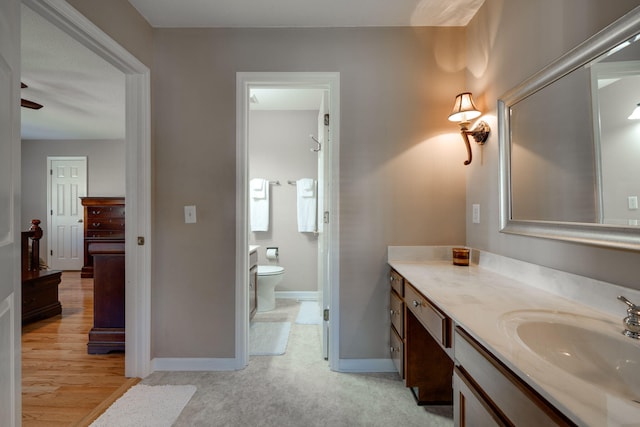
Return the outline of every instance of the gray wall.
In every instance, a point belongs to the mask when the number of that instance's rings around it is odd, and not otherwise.
[[[46,228],[47,208],[47,156],[87,156],[87,196],[125,196],[125,145],[123,140],[75,140],[71,141],[55,140],[24,140],[21,145],[22,167],[22,208],[21,219],[22,229],[27,230],[31,223],[31,219],[37,218],[42,220],[42,227]],[[41,244],[41,253],[47,253],[46,229]]]
[[[258,263],[267,265],[274,264],[281,265],[285,270],[282,283],[276,287],[276,291],[317,291],[318,239],[313,233],[301,233],[297,231],[296,186],[288,184],[289,180],[295,181],[301,178],[317,178],[318,155],[310,150],[314,145],[308,135],[318,133],[318,111],[251,111],[249,118],[249,150],[250,178],[261,178],[280,182],[281,185],[270,185],[270,226],[267,232],[249,232],[250,244],[260,245],[258,252]],[[279,258],[277,262],[266,259],[265,254],[266,247],[279,247]]]
[[[613,2],[601,0],[541,0],[533,2],[526,0],[486,0],[480,11],[467,28],[467,87],[480,97],[491,125],[496,126],[496,102],[501,95],[598,31],[637,5],[637,1],[624,0]],[[467,170],[467,245],[535,263],[633,288],[640,289],[636,267],[640,259],[640,254],[621,250],[613,250],[499,233],[498,166],[498,134],[494,131],[484,148],[485,164],[475,163]],[[471,224],[472,203],[479,203],[483,207],[481,224]]]
[[[156,357],[234,357],[234,346],[235,184],[236,140],[235,91],[236,71],[340,71],[341,86],[340,209],[340,353],[342,358],[388,358],[388,292],[386,246],[393,244],[462,244],[465,239],[465,215],[464,148],[456,127],[446,120],[456,93],[464,89],[463,28],[350,28],[346,29],[156,29],[154,38],[153,107],[155,122],[155,174],[152,315],[152,355]],[[182,205],[197,204],[199,225],[183,224]]]

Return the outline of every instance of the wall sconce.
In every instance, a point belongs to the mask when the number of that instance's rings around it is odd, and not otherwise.
[[[638,103],[634,110],[628,118],[630,120],[639,120],[640,118],[640,103]]]
[[[478,117],[482,114],[477,108],[474,103],[470,92],[465,92],[457,95],[455,101],[453,109],[448,119],[453,122],[458,122],[461,130],[461,134],[465,143],[468,155],[468,159],[463,163],[468,166],[472,160],[472,154],[468,136],[471,135],[478,144],[483,145],[486,141],[490,132],[490,126],[485,122],[481,120],[473,130],[467,130],[471,120]]]

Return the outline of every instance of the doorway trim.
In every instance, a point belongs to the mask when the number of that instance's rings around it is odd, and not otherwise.
[[[150,336],[150,317],[151,247],[151,203],[150,72],[149,68],[121,46],[78,11],[64,1],[54,0],[22,0],[22,3],[65,32],[125,74],[126,110],[125,142],[126,146],[126,203],[125,266],[126,272],[125,301],[126,334],[125,377],[146,377],[150,372],[151,367]],[[143,245],[136,244],[141,236],[144,241]]]
[[[235,354],[235,369],[242,369],[247,366],[249,358],[249,318],[248,295],[249,278],[248,225],[248,184],[249,180],[248,139],[248,118],[250,90],[252,86],[293,87],[311,87],[328,88],[330,95],[331,139],[329,179],[331,183],[329,196],[330,206],[329,256],[328,271],[325,277],[330,293],[329,352],[329,369],[339,370],[339,208],[339,201],[340,103],[340,73],[336,72],[236,72],[236,79],[236,264],[235,281],[236,285]]]

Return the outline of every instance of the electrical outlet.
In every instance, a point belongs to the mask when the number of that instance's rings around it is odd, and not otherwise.
[[[194,205],[190,205],[188,206],[184,206],[184,209],[185,223],[195,223],[197,222],[196,217],[196,206]]]
[[[473,204],[472,207],[472,222],[476,224],[479,224],[480,222],[480,205],[478,204]]]

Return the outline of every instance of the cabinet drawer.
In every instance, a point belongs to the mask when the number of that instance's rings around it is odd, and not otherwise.
[[[405,287],[405,300],[408,309],[412,311],[418,320],[443,347],[447,348],[451,347],[451,320],[433,305],[423,296],[408,283]]]
[[[456,365],[460,365],[460,371],[464,373],[490,400],[498,412],[508,421],[507,425],[528,426],[569,426],[574,424],[558,411],[536,392],[520,379],[489,352],[460,328],[456,328],[455,337],[455,353]]]
[[[88,218],[87,229],[90,230],[120,230],[124,229],[125,223],[124,219],[95,218]]]
[[[124,206],[87,206],[87,217],[92,219],[97,218],[125,218],[125,210]]]
[[[404,297],[404,280],[402,276],[398,273],[395,270],[391,269],[390,274],[390,280],[391,288],[395,290],[400,297]]]
[[[401,338],[405,337],[404,336],[404,302],[397,295],[394,291],[390,291],[390,317],[391,323]]]
[[[390,328],[390,350],[391,358],[401,378],[404,379],[404,344],[402,338],[398,336],[397,332],[392,328]]]
[[[124,239],[125,235],[124,233],[124,229],[119,230],[87,230],[86,235],[86,239],[95,238],[101,238],[120,239]]]

